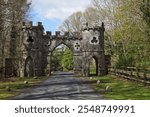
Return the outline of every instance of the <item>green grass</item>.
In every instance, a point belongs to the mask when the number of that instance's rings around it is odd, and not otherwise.
[[[107,76],[103,77],[96,77],[93,79],[91,80],[99,80],[102,82],[99,84],[95,84],[93,85],[96,91],[100,92],[106,99],[123,100],[150,100],[150,87],[146,86],[145,86],[142,84],[141,84],[134,82],[129,81],[119,78],[114,77],[116,76]],[[106,92],[105,90],[108,85],[112,90],[113,91],[110,91]]]
[[[96,74],[96,69],[90,69],[90,74]]]
[[[24,89],[34,86],[34,85],[39,83],[47,79],[47,77],[39,77],[35,78],[31,77],[29,78],[19,78],[7,79],[3,81],[0,81],[0,99],[7,99],[16,95],[20,94]],[[24,81],[28,81],[28,84],[25,84]],[[10,92],[7,88],[5,87],[9,87],[10,88]]]

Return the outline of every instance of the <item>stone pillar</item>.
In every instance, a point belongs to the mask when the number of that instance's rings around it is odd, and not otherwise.
[[[74,53],[73,57],[74,65],[74,73],[78,75],[82,75],[82,53]]]
[[[85,77],[89,77],[90,73],[89,75],[89,65],[88,64],[90,63],[86,63],[83,70],[84,70],[84,75]]]
[[[24,68],[25,66],[24,61],[20,60],[19,63],[19,76],[21,77],[25,77],[24,71],[25,69]]]
[[[98,64],[98,76],[102,76],[106,74],[106,70],[105,61],[105,56],[102,52],[99,57]]]
[[[24,52],[20,53],[22,54],[22,57],[19,62],[19,73],[20,77],[25,77],[25,62],[28,55],[27,52],[28,51],[22,50]]]
[[[83,76],[88,77],[89,75],[89,56],[88,58],[89,52],[85,52],[83,53],[82,66],[82,70]]]
[[[51,52],[50,52],[47,57],[47,62],[48,60],[46,73],[49,77],[51,74]]]
[[[34,57],[34,72],[35,76],[42,76],[42,68],[41,63],[42,65],[41,58],[41,52],[38,50],[37,50],[33,53],[35,54]]]
[[[49,76],[52,74],[51,63],[51,58],[50,56],[49,68],[48,70]]]

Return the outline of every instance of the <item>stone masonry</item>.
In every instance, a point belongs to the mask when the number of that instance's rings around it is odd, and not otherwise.
[[[41,22],[40,23],[39,21],[37,26],[33,26],[31,21],[28,23],[23,23],[22,30],[23,45],[22,54],[21,67],[19,72],[21,77],[27,76],[28,77],[33,76],[37,76],[50,75],[51,73],[51,57],[53,50],[61,44],[63,44],[70,48],[70,49],[73,53],[74,66],[74,70],[75,74],[81,75],[84,76],[89,76],[89,63],[92,57],[93,58],[94,58],[96,62],[96,75],[101,76],[101,75],[105,75],[107,72],[106,55],[105,57],[104,50],[104,30],[105,32],[104,23],[103,22],[101,26],[89,27],[90,26],[86,25],[82,32],[80,36],[75,33],[72,35],[68,33],[70,32],[65,32],[63,36],[59,31],[56,31],[55,35],[51,35],[53,34],[47,30],[46,35],[44,32],[44,28]]]

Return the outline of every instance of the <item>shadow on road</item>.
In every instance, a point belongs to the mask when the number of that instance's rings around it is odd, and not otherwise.
[[[25,92],[20,95],[12,99],[17,100],[44,100],[65,100],[78,100],[78,99],[82,100],[86,100],[93,99],[91,100],[98,99],[102,98],[97,95],[96,91],[93,90],[90,86],[90,84],[96,83],[96,81],[85,81],[77,77],[75,77],[74,78],[73,73],[69,73],[63,72],[61,73],[59,73],[55,74],[49,78],[49,79],[42,83],[37,85],[33,88]]]

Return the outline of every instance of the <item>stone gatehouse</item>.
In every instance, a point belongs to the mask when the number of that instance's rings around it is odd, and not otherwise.
[[[26,77],[33,76],[39,76],[51,74],[51,56],[54,49],[61,44],[63,44],[70,48],[70,49],[73,53],[74,69],[73,69],[76,75],[77,74],[84,76],[89,76],[89,63],[91,58],[94,58],[96,62],[96,75],[99,75],[98,76],[107,74],[107,56],[105,56],[104,47],[104,30],[105,32],[104,23],[103,22],[101,26],[89,27],[87,24],[83,30],[82,29],[81,35],[77,35],[77,33],[73,33],[72,36],[69,32],[65,32],[62,36],[59,31],[56,31],[55,35],[51,35],[53,34],[47,30],[46,35],[44,32],[44,28],[41,22],[38,22],[38,25],[34,26],[33,27],[32,22],[28,22],[30,23],[23,23],[22,28],[22,41],[23,47],[21,51],[22,52],[21,67],[19,70],[19,73],[21,77],[28,76]]]

